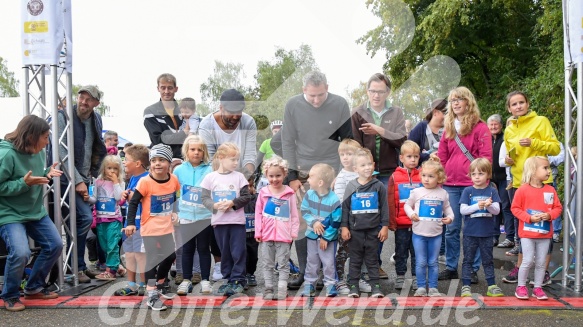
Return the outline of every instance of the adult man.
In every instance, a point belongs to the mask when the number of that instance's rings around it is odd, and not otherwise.
[[[181,132],[179,129],[182,124],[182,120],[178,104],[174,97],[179,88],[176,85],[176,79],[172,74],[164,73],[159,76],[157,80],[157,89],[160,94],[160,100],[146,108],[143,115],[144,119],[144,125],[149,135],[151,142],[151,146],[162,143],[170,146],[173,151],[173,158],[182,158],[181,149],[183,143],[191,129],[187,125]]]
[[[219,110],[203,118],[199,126],[199,134],[206,143],[210,157],[213,157],[219,145],[226,142],[231,142],[237,144],[241,152],[241,157],[239,163],[239,168],[244,168],[243,172],[246,176],[250,176],[255,170],[256,150],[256,142],[257,128],[254,119],[249,115],[242,112],[245,108],[245,100],[243,95],[238,91],[234,89],[228,89],[223,92],[220,98],[220,103]]]
[[[322,72],[313,71],[305,75],[303,81],[303,94],[296,95],[289,99],[285,107],[284,120],[285,124],[280,132],[282,141],[283,158],[289,162],[289,186],[303,196],[307,184],[308,172],[315,163],[328,163],[338,171],[340,167],[340,162],[338,154],[338,145],[343,139],[352,137],[352,132],[350,124],[350,111],[346,100],[339,96],[329,93],[326,77]],[[295,242],[300,270],[299,277],[288,282],[288,289],[298,289],[303,284],[307,257],[307,241],[303,235],[307,225],[301,218],[300,239]]]
[[[102,120],[100,115],[93,109],[99,105],[102,94],[96,86],[88,85],[79,89],[77,104],[73,107],[74,113],[70,118],[72,122],[74,131],[74,144],[67,147],[74,152],[74,162],[75,170],[69,173],[73,179],[75,195],[77,240],[78,277],[79,283],[89,283],[91,279],[84,273],[87,269],[84,258],[85,254],[86,238],[93,219],[92,211],[89,202],[88,186],[92,177],[97,177],[100,165],[106,154],[106,148],[102,138]],[[60,139],[65,131],[68,119],[64,111],[60,110],[57,118],[59,135]],[[69,152],[64,145],[59,145],[59,158],[65,158]],[[64,174],[61,178],[61,188],[62,192],[67,188],[68,179]],[[62,206],[62,216],[66,217],[69,213],[68,206]],[[66,159],[62,167],[65,171],[69,167]],[[62,139],[67,145],[67,136]],[[68,195],[65,200],[69,201]]]
[[[116,154],[119,152],[118,151],[117,147],[119,143],[118,134],[117,132],[110,130],[109,130],[104,133],[103,137],[107,151],[108,154]]]

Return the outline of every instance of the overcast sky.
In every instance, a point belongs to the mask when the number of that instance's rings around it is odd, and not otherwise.
[[[215,61],[242,63],[247,77],[245,84],[251,84],[258,60],[271,60],[278,45],[288,50],[296,49],[303,43],[311,46],[315,59],[321,70],[327,75],[331,92],[346,97],[346,90],[353,88],[376,72],[380,72],[386,59],[382,52],[371,58],[364,46],[354,41],[381,22],[373,16],[363,0],[296,0],[292,1],[256,0],[235,1],[159,0],[106,0],[96,1],[72,0],[73,40],[73,84],[97,84],[105,94],[104,101],[111,106],[113,116],[135,118],[124,134],[134,135],[141,140],[144,134],[141,116],[144,108],[159,99],[156,89],[156,76],[169,71],[177,77],[179,90],[177,97],[193,97],[200,101],[199,87],[212,73]],[[11,0],[0,3],[0,38],[2,42],[0,56],[8,61],[8,67],[19,80],[23,81],[20,40],[20,0]]]

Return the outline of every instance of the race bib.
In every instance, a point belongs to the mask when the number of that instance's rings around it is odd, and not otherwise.
[[[174,201],[174,194],[168,194],[166,195],[155,195],[151,196],[151,208],[150,212],[151,216],[170,216],[172,212],[172,205]]]
[[[236,197],[236,191],[232,190],[221,190],[219,191],[213,191],[212,194],[212,198],[215,203],[221,202],[223,201],[234,200]]]
[[[550,221],[539,221],[541,222],[533,223],[524,223],[524,230],[543,234],[548,234],[550,231],[551,225]],[[527,209],[527,213],[532,216],[536,214],[543,213],[542,211]]]
[[[263,212],[264,217],[278,220],[283,221],[289,221],[290,217],[290,211],[289,204],[288,200],[280,199],[272,197],[266,202]]]
[[[188,206],[193,206],[199,208],[204,208],[202,201],[202,188],[187,185],[183,185],[181,195],[181,203]]]
[[[479,210],[475,212],[470,215],[470,218],[491,217],[493,217],[493,215],[487,211],[488,210],[484,208]],[[487,200],[491,197],[485,196],[472,196],[470,200],[470,205],[474,205],[481,201]]]
[[[419,213],[419,219],[429,221],[440,221],[443,217],[443,201],[439,200],[434,200],[422,199],[420,200]]]
[[[116,202],[114,198],[100,197],[97,200],[96,204],[96,208],[97,214],[104,215],[115,215],[116,211]]]
[[[356,192],[351,195],[351,214],[377,213],[379,212],[378,193],[376,192]]]
[[[422,185],[419,183],[413,183],[411,184],[398,184],[399,200],[400,203],[403,203],[407,201],[410,195],[411,190],[419,187]]]
[[[245,213],[246,223],[246,232],[253,232],[255,229],[255,215],[252,213]]]

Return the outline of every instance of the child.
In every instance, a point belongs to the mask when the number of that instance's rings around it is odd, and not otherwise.
[[[264,162],[263,167],[263,172],[270,184],[260,190],[255,209],[255,240],[261,244],[261,250],[263,255],[265,287],[263,296],[265,300],[274,300],[273,283],[273,273],[277,262],[279,272],[278,293],[275,299],[284,300],[287,296],[287,284],[289,273],[290,243],[298,237],[299,227],[299,217],[295,192],[288,186],[282,184],[287,175],[288,169],[287,162],[278,156],[274,156]]]
[[[196,104],[193,98],[188,97],[181,100],[179,105],[180,111],[183,121],[181,126],[178,130],[184,130],[188,134],[198,134],[198,127],[200,123],[201,119],[195,112],[196,110]]]
[[[418,289],[413,296],[444,296],[437,290],[438,278],[438,261],[443,229],[443,224],[450,224],[453,220],[454,214],[449,202],[448,193],[439,186],[445,182],[446,178],[444,169],[437,157],[433,156],[422,164],[421,175],[422,187],[411,190],[409,198],[404,205],[404,209],[407,215],[412,221],[413,234],[412,238],[416,257],[416,273]]]
[[[360,297],[360,292],[358,282],[363,259],[368,270],[370,284],[373,285],[371,297],[379,298],[384,296],[381,292],[379,282],[379,271],[378,254],[379,241],[384,242],[388,236],[388,226],[389,220],[388,215],[387,190],[383,183],[377,179],[373,179],[374,163],[370,149],[359,149],[354,155],[353,161],[355,170],[358,174],[358,178],[349,182],[347,186],[342,207],[342,238],[348,241],[350,263],[349,274],[350,278],[349,283],[350,290],[349,297]]]
[[[181,184],[181,197],[179,203],[179,211],[178,216],[180,225],[179,232],[183,243],[181,256],[177,258],[177,265],[182,267],[183,278],[177,290],[177,295],[185,295],[193,290],[193,268],[195,251],[198,250],[202,277],[201,294],[212,294],[212,287],[210,281],[211,256],[210,249],[210,241],[213,230],[210,224],[211,212],[203,205],[201,184],[204,177],[212,172],[207,146],[199,135],[191,135],[186,138],[182,147],[182,154],[185,161],[173,171]]]
[[[331,190],[331,185],[334,179],[334,169],[328,164],[316,164],[310,170],[308,180],[310,188],[306,193],[301,204],[302,217],[306,220],[307,228],[305,235],[307,239],[307,262],[305,274],[305,287],[303,296],[315,296],[315,283],[318,279],[318,271],[322,265],[327,298],[339,295],[336,289],[336,273],[335,258],[338,234],[342,216],[341,204],[336,194]]]
[[[122,245],[125,255],[125,260],[128,272],[127,275],[128,282],[127,286],[117,290],[114,294],[119,296],[140,295],[145,295],[145,276],[146,258],[144,245],[140,230],[141,212],[142,211],[141,204],[139,204],[136,212],[135,221],[136,230],[133,236],[126,238]],[[127,188],[122,194],[122,199],[127,202],[131,199],[138,183],[140,179],[148,176],[147,167],[149,163],[149,149],[143,145],[134,145],[125,149],[125,158],[124,165],[126,175],[130,176],[129,182]],[[136,284],[138,278],[139,276],[140,284]]]
[[[213,160],[213,166],[217,165],[218,169],[205,176],[201,184],[203,204],[207,209],[212,210],[211,224],[214,228],[214,233],[221,252],[221,275],[229,281],[218,289],[218,294],[229,296],[243,292],[246,282],[245,278],[246,270],[246,250],[244,240],[246,236],[244,207],[252,198],[248,188],[248,183],[244,175],[236,170],[239,162],[240,152],[236,144],[227,141],[219,146]]]
[[[418,168],[417,170],[420,157],[420,148],[417,143],[407,140],[401,146],[399,158],[404,167],[397,167],[395,171],[389,179],[388,186],[389,224],[389,229],[395,232],[395,267],[397,275],[395,283],[395,289],[400,290],[403,288],[405,277],[407,270],[407,261],[410,254],[411,257],[411,264],[412,286],[413,290],[417,290],[415,252],[412,241],[412,224],[404,209],[404,205],[409,196],[411,190],[421,186],[421,181]]]
[[[152,147],[150,153],[150,174],[139,181],[128,207],[127,227],[125,229],[126,236],[131,237],[136,231],[136,216],[138,205],[142,203],[142,209],[140,229],[146,253],[147,305],[153,310],[159,311],[168,309],[160,298],[169,299],[175,296],[165,293],[164,282],[175,259],[173,232],[173,221],[178,218],[171,213],[176,197],[176,193],[181,189],[177,177],[169,173],[169,169],[173,152],[169,145],[157,144]]]
[[[257,195],[255,185],[256,174],[252,174],[248,179],[249,194],[250,193],[252,197],[250,202],[244,206],[244,210],[246,221],[246,249],[247,253],[246,268],[246,290],[250,286],[257,286],[255,274],[257,267],[259,248],[259,244],[255,238],[255,210],[257,199]]]
[[[359,143],[352,139],[344,139],[339,145],[338,150],[341,163],[343,167],[336,177],[333,188],[341,203],[342,202],[348,182],[357,178],[358,174],[353,170],[353,155],[357,150],[362,148]],[[338,281],[336,285],[337,292],[342,295],[347,295],[349,290],[346,284],[344,273],[345,273],[345,266],[348,255],[347,241],[346,241],[341,238],[338,239],[338,251],[336,255],[336,268]],[[359,284],[361,291],[366,291],[370,292],[370,285],[365,280],[361,278]]]
[[[471,296],[471,276],[473,272],[473,264],[478,248],[481,255],[481,259],[488,287],[486,295],[493,297],[503,296],[502,290],[496,285],[495,280],[493,260],[493,228],[498,227],[495,217],[500,211],[500,198],[498,192],[494,187],[490,186],[489,181],[492,176],[492,166],[488,159],[482,158],[477,158],[471,162],[469,169],[473,185],[465,188],[462,193],[460,200],[460,212],[463,216],[463,251],[464,255],[462,267],[462,281],[463,285],[461,291],[461,297]]]
[[[95,202],[96,213],[97,233],[99,243],[106,255],[106,270],[95,276],[96,279],[105,280],[115,280],[120,263],[119,248],[119,242],[121,238],[120,231],[122,227],[122,217],[119,204],[125,187],[121,159],[115,155],[107,155],[102,162],[99,175],[95,182],[93,195],[91,197],[90,202]]]
[[[521,241],[523,257],[518,274],[518,285],[514,295],[519,299],[528,299],[529,295],[526,285],[526,280],[533,262],[536,258],[535,267],[533,296],[540,300],[547,300],[548,298],[541,287],[545,273],[545,259],[552,240],[553,231],[551,221],[560,215],[562,211],[562,206],[555,190],[551,185],[542,184],[549,179],[551,173],[549,161],[545,156],[536,156],[526,159],[521,182],[522,184],[516,191],[511,208],[512,213],[519,221],[518,231]]]

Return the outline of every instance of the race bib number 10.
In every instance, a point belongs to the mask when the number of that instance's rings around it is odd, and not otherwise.
[[[186,185],[184,185],[182,189],[182,194],[181,198],[182,204],[189,206],[192,206],[200,208],[204,208],[204,206],[202,202],[202,189],[203,188]]]

